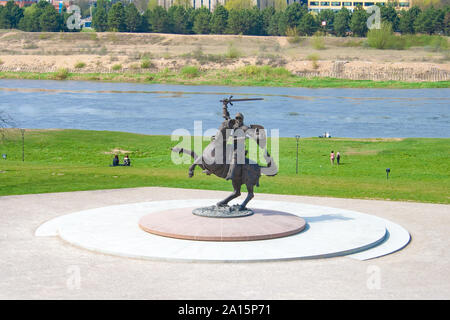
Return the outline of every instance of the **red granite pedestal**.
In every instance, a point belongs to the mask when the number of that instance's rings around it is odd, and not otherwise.
[[[142,217],[139,222],[140,228],[147,232],[161,236],[170,237],[180,239],[210,241],[245,241],[271,239],[283,237],[295,234],[304,230],[306,226],[306,221],[298,216],[284,212],[272,210],[260,209],[252,209],[255,213],[249,216],[233,218],[215,218],[198,216],[191,213],[194,208],[181,208],[155,212]]]

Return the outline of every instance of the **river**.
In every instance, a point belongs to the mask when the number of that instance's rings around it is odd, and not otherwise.
[[[334,137],[366,138],[413,137],[450,137],[450,89],[325,89],[257,87],[193,86],[154,84],[113,83],[80,81],[8,80],[0,80],[0,110],[6,111],[16,122],[17,127],[39,129],[50,128],[122,131],[145,134],[170,135],[174,130],[184,128],[194,134],[194,121],[202,121],[203,130],[218,127],[222,120],[222,104],[218,101],[233,94],[234,98],[263,98],[263,101],[236,102],[229,110],[232,117],[237,111],[244,114],[246,124],[261,124],[267,129],[278,129],[280,137],[313,137],[328,132]]]

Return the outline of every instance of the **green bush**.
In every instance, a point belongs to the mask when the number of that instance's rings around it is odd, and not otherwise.
[[[441,36],[431,36],[430,42],[428,46],[425,47],[429,49],[432,51],[438,52],[440,51],[444,51],[448,50],[448,40],[445,38]]]
[[[270,77],[273,78],[286,78],[291,76],[292,74],[287,69],[280,67],[275,68],[270,66],[261,66],[249,65],[239,69],[239,74],[240,76],[262,78]]]
[[[200,70],[195,66],[186,66],[181,69],[181,74],[183,77],[190,78],[194,78],[199,76],[200,74]]]
[[[310,54],[306,57],[306,59],[311,61],[315,61],[319,60],[320,56],[318,54],[314,53]]]
[[[318,63],[317,63],[320,58],[318,54],[312,53],[314,54],[311,54],[306,57],[308,61],[309,60],[312,61],[312,65],[314,69],[318,69],[319,67]]]
[[[408,49],[412,47],[422,47],[428,50],[436,52],[445,52],[449,47],[447,38],[439,35],[427,35],[409,34],[398,36],[395,35],[387,29],[383,33],[383,28],[378,30],[374,29],[369,31],[368,35],[367,44],[371,47],[381,49],[392,49],[401,50]]]
[[[51,37],[49,33],[41,33],[38,38],[41,40],[46,40],[51,38],[49,37]]]
[[[228,45],[228,49],[225,56],[230,59],[236,59],[240,57],[241,55],[237,48],[236,48],[232,42],[231,41]]]
[[[287,39],[289,43],[294,44],[300,43],[301,39],[298,32],[297,27],[293,26],[295,27],[289,27],[286,29],[286,33]]]
[[[151,68],[152,66],[152,64],[150,60],[146,59],[144,59],[141,63],[141,68],[146,69]]]
[[[394,37],[391,24],[384,22],[383,22],[380,29],[372,29],[368,31],[367,38],[367,42],[370,47],[378,49],[387,49],[390,44],[392,44],[392,38]]]
[[[315,36],[312,39],[312,45],[314,49],[318,50],[322,50],[326,49],[324,42],[324,38],[323,37]]]
[[[448,42],[447,38],[438,35],[416,34],[409,34],[407,35],[402,35],[406,42],[408,47],[423,47],[434,48],[437,50],[444,50],[448,49]]]
[[[120,64],[116,64],[112,66],[112,70],[117,71],[121,70],[122,69],[122,65]]]
[[[69,73],[67,69],[65,68],[59,68],[55,73],[54,78],[57,80],[66,80],[69,75]]]
[[[82,62],[78,62],[75,64],[75,68],[77,69],[81,69],[85,67],[86,65],[86,63]]]

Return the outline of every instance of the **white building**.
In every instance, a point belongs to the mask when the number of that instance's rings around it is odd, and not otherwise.
[[[227,0],[190,0],[192,7],[195,9],[199,8],[203,6],[207,8],[211,11],[213,11],[215,7],[219,4],[225,5]],[[258,8],[263,9],[268,6],[273,4],[274,0],[252,0],[254,5],[260,7]],[[175,0],[158,0],[158,4],[163,7],[167,9],[171,6],[175,4]],[[285,0],[287,5],[297,2],[307,4],[307,0]]]

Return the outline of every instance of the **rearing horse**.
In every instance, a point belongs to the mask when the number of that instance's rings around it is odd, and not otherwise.
[[[245,200],[240,206],[239,210],[244,210],[249,201],[254,197],[254,186],[259,186],[259,179],[261,175],[261,168],[271,168],[271,174],[266,174],[269,176],[275,176],[278,170],[273,160],[265,149],[264,157],[268,165],[267,167],[262,167],[257,163],[245,157],[245,164],[236,164],[235,172],[232,178],[232,184],[234,189],[231,195],[216,204],[219,206],[225,206],[232,200],[240,196],[241,194],[241,187],[244,183],[247,188],[248,194]],[[182,148],[172,148],[172,152],[184,153],[189,155],[194,159],[194,163],[189,167],[189,177],[193,177],[195,168],[197,165],[204,170],[202,171],[208,175],[212,174],[225,179],[229,170],[230,163],[217,164],[217,163],[204,160],[203,155],[208,156],[212,152],[211,147],[215,147],[213,143],[210,143],[205,149],[202,156],[200,157],[193,151]]]

